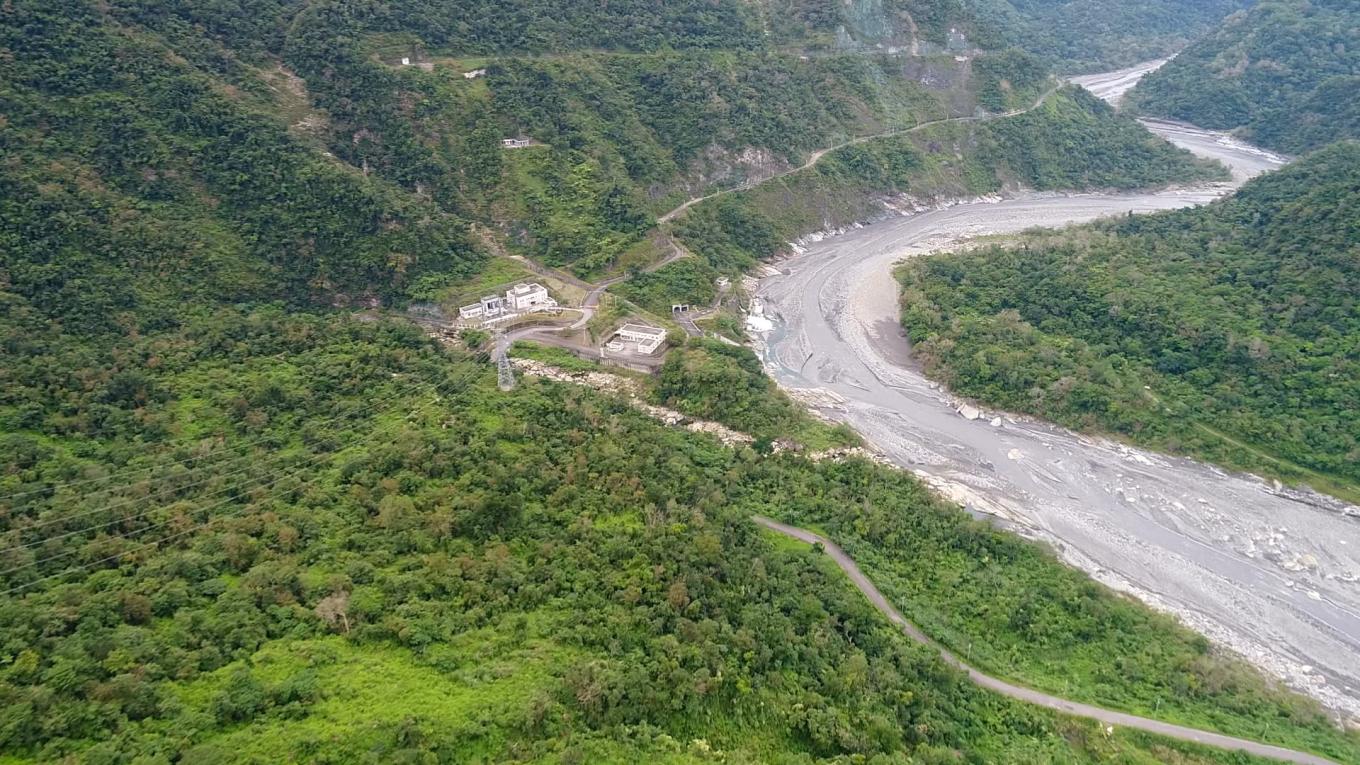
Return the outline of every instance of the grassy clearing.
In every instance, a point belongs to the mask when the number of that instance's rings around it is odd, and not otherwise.
[[[601,366],[595,362],[585,359],[564,349],[521,340],[515,342],[511,347],[509,352],[511,356],[520,358],[531,359],[571,372],[588,372],[601,370]]]

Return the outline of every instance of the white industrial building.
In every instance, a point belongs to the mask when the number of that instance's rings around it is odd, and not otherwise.
[[[636,343],[638,352],[645,355],[652,355],[664,342],[667,334],[665,329],[646,325],[628,323],[621,326],[616,332],[614,337],[626,341]]]
[[[539,283],[518,283],[505,292],[505,299],[510,309],[520,311],[531,310],[537,307],[546,308],[556,307],[556,301],[550,297],[546,288]]]
[[[549,296],[547,289],[543,285],[536,283],[518,283],[505,292],[504,296],[498,295],[490,295],[482,297],[479,302],[459,307],[459,319],[491,321],[511,318],[518,313],[550,310],[558,307],[557,301]]]
[[[499,295],[489,295],[483,297],[476,303],[460,307],[459,311],[460,317],[464,319],[479,318],[492,318],[502,315],[506,310],[506,303],[504,298]]]

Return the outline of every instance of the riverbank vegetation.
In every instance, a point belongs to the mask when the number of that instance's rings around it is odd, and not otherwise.
[[[1066,88],[1049,95],[1036,110],[992,121],[938,124],[905,134],[868,141],[832,151],[813,167],[760,185],[755,189],[731,193],[694,206],[675,224],[676,234],[687,247],[720,269],[746,268],[784,248],[788,242],[811,232],[839,227],[946,199],[979,196],[1019,186],[1043,190],[1086,188],[1128,189],[1226,179],[1226,171],[1219,165],[1196,160],[1188,152],[1172,147],[1080,88]]]
[[[1346,0],[1268,0],[1232,17],[1137,84],[1128,96],[1130,107],[1144,114],[1181,120],[1206,128],[1238,131],[1247,141],[1276,150],[1298,154],[1336,140],[1360,137],[1360,31],[1360,8]]]
[[[809,451],[860,444],[858,436],[844,426],[832,426],[818,420],[803,407],[792,400],[765,374],[759,359],[747,348],[709,339],[691,338],[682,346],[671,350],[656,379],[655,392],[660,403],[696,417],[713,420],[755,437],[757,450],[767,451],[775,440],[790,441]]]
[[[1202,208],[1127,218],[1067,232],[1035,234],[1016,244],[916,260],[904,266],[904,324],[929,372],[961,393],[1007,409],[1035,413],[1076,428],[1114,432],[1142,444],[1306,483],[1353,501],[1360,498],[1360,442],[1352,414],[1360,407],[1360,371],[1354,355],[1360,275],[1356,257],[1357,206],[1360,202],[1360,144],[1344,141],[1248,184],[1234,196]]]
[[[1295,696],[1164,615],[1156,614],[1129,597],[1115,595],[1073,569],[1057,564],[1048,551],[970,517],[938,499],[916,481],[900,473],[878,470],[860,462],[826,467],[813,492],[774,479],[756,486],[782,521],[820,530],[845,549],[898,608],[932,637],[981,670],[1056,694],[1159,718],[1230,732],[1246,738],[1284,742],[1347,762],[1360,756],[1360,735],[1341,733],[1314,702]]]

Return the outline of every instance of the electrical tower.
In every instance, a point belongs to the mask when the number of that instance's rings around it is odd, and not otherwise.
[[[503,331],[498,330],[495,335],[493,357],[497,364],[498,376],[498,385],[501,391],[511,391],[515,385],[514,371],[508,355],[508,340]]]

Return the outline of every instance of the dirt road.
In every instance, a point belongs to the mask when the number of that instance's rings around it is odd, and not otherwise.
[[[939,648],[942,660],[965,672],[975,684],[1006,696],[1067,714],[1097,720],[1105,724],[1142,730],[1172,738],[1304,765],[1340,765],[1331,760],[1312,754],[1141,717],[1068,700],[1007,682],[982,673],[967,664],[946,649]],[[830,540],[816,533],[788,525],[763,516],[754,516],[753,520],[762,526],[808,543],[820,543],[829,557],[841,568],[872,605],[913,640],[937,648],[936,644],[898,611],[846,553]]]
[[[1066,83],[1060,83],[1045,91],[1028,107],[1001,113],[944,118],[922,122],[916,125],[852,138],[812,152],[804,163],[759,180],[690,199],[673,209],[658,217],[658,225],[669,222],[696,204],[732,193],[748,190],[756,186],[809,169],[821,161],[827,154],[843,148],[885,138],[913,133],[934,126],[951,123],[983,122],[1017,116],[1038,108]]]

